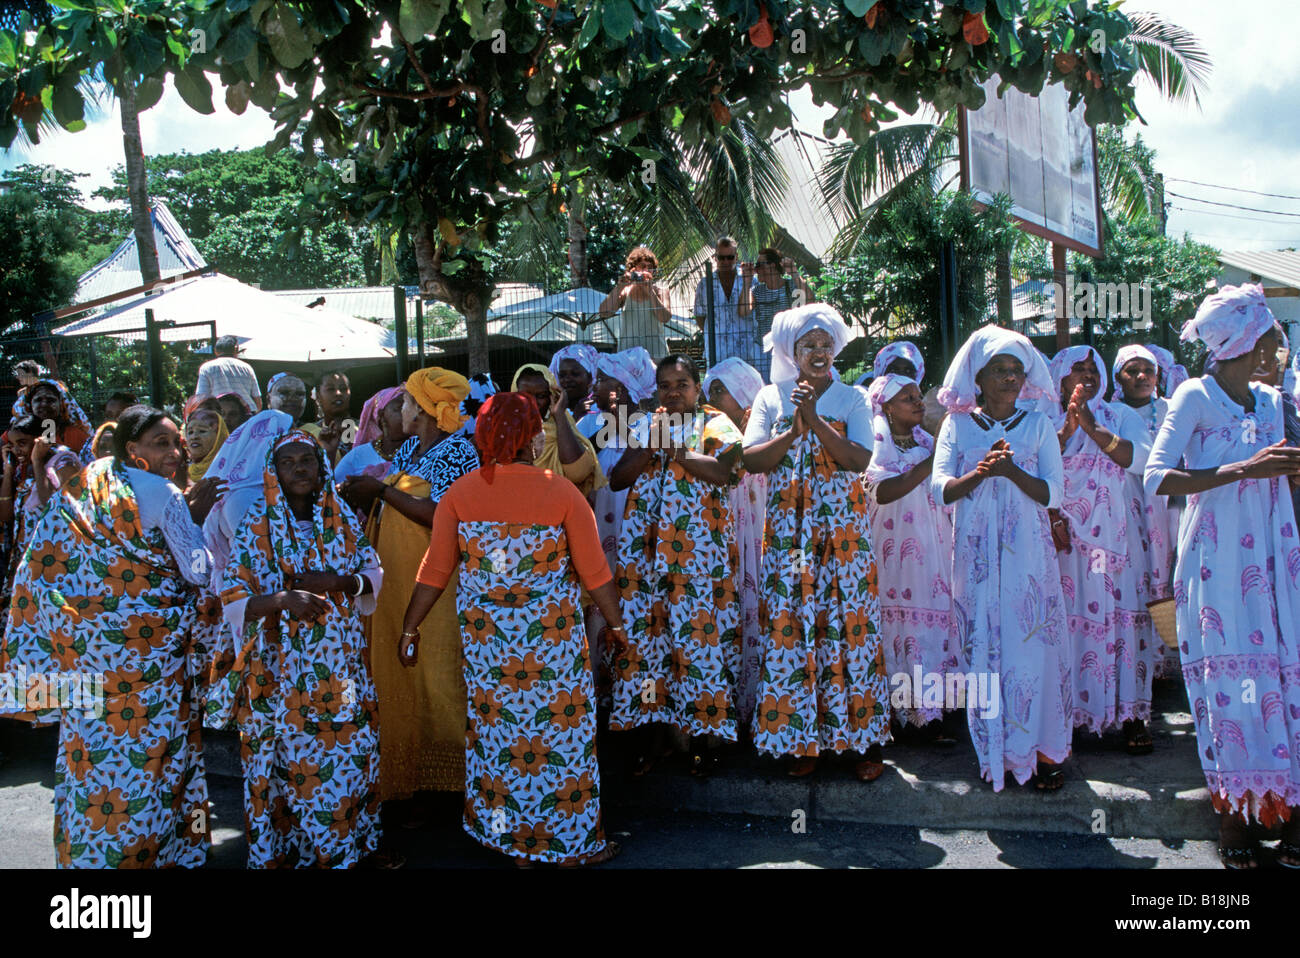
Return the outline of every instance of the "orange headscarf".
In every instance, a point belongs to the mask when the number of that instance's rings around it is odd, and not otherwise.
[[[408,377],[405,387],[421,408],[434,419],[439,428],[446,433],[455,433],[468,419],[460,410],[460,405],[470,392],[468,379],[454,372],[436,366],[417,370]]]

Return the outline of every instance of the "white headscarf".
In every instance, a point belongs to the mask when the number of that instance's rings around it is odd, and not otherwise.
[[[725,388],[741,407],[747,409],[751,407],[759,392],[764,386],[761,374],[748,363],[737,357],[730,357],[710,368],[702,384],[702,391],[706,401],[712,382],[721,381]]]
[[[639,403],[653,396],[657,388],[656,366],[648,351],[642,347],[636,346],[613,353],[599,353],[596,359],[597,374],[603,373],[623,384],[627,389],[630,397],[634,403]]]
[[[1244,284],[1240,286],[1225,286],[1202,301],[1194,318],[1186,323],[1180,335],[1180,341],[1199,340],[1206,345],[1212,357],[1219,362],[1241,357],[1252,350],[1259,338],[1271,329],[1276,321],[1267,304],[1261,284]]]
[[[899,358],[905,359],[912,363],[916,370],[914,380],[919,386],[924,375],[925,365],[919,349],[912,343],[908,341],[898,341],[887,345],[878,352],[873,363],[873,376],[878,377],[883,375],[886,369],[893,360]]]
[[[552,373],[558,377],[559,373],[559,365],[562,360],[569,359],[579,363],[588,373],[594,381],[597,373],[597,362],[598,352],[593,346],[585,344],[572,344],[562,348],[553,355],[549,367]]]
[[[1073,365],[1090,357],[1096,365],[1099,373],[1099,387],[1096,393],[1087,403],[1095,416],[1106,403],[1104,398],[1109,388],[1109,377],[1107,369],[1100,355],[1093,347],[1086,345],[1076,345],[1061,350],[1052,359],[1049,367],[1052,378],[1057,390],[1058,401],[1053,417],[1058,426],[1064,421],[1063,405],[1069,398],[1060,399],[1060,382],[1070,375]]]
[[[916,463],[905,462],[906,456],[897,447],[883,406],[909,385],[918,385],[913,379],[897,374],[887,374],[874,379],[867,391],[873,418],[874,445],[866,476],[867,482],[878,482],[899,474]],[[919,461],[927,457],[934,448],[934,438],[919,425],[912,429],[912,435],[922,452],[914,452],[912,457]]]
[[[770,375],[772,383],[797,380],[800,371],[794,357],[794,347],[799,338],[814,329],[820,329],[828,333],[832,340],[832,358],[840,353],[850,338],[850,332],[842,317],[834,307],[824,303],[815,303],[777,313],[774,317],[771,331],[765,335],[763,342],[764,350],[771,353],[772,358]]]
[[[1034,408],[1049,414],[1059,407],[1059,386],[1053,382],[1046,360],[1027,338],[1021,334],[993,325],[988,325],[974,332],[959,350],[945,376],[937,400],[951,413],[969,413],[975,409],[979,390],[974,377],[998,354],[1012,355],[1023,363],[1027,379],[1017,402],[1023,408]]]
[[[1127,363],[1136,359],[1141,359],[1151,363],[1158,373],[1160,368],[1158,359],[1150,349],[1140,344],[1130,344],[1122,347],[1117,353],[1111,371],[1112,382],[1118,384],[1118,375]],[[1159,394],[1157,389],[1153,394],[1153,398]]]
[[[263,492],[263,479],[269,448],[282,436],[293,429],[293,418],[284,412],[268,409],[257,413],[239,426],[226,440],[204,477],[226,480],[227,486],[225,491],[209,513],[203,525],[205,542],[214,560],[213,578],[214,590],[228,559],[234,531],[252,504]]]

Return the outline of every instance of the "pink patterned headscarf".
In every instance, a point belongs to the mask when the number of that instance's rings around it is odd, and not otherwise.
[[[888,374],[874,378],[866,390],[873,414],[874,445],[866,476],[868,482],[878,482],[899,474],[910,466],[896,444],[883,406],[906,387],[919,384],[913,379],[897,374]],[[912,429],[912,435],[924,453],[923,457],[934,450],[934,438],[919,425]]]
[[[710,368],[701,386],[702,395],[707,399],[712,382],[720,381],[729,393],[743,409],[747,409],[751,407],[764,384],[761,374],[749,364],[738,357],[728,357]]]
[[[1096,365],[1099,373],[1099,387],[1096,393],[1087,404],[1095,415],[1105,402],[1104,397],[1109,387],[1109,380],[1107,368],[1097,350],[1087,345],[1075,345],[1059,351],[1052,359],[1049,367],[1053,380],[1058,390],[1058,402],[1053,418],[1057,422],[1058,428],[1065,415],[1062,407],[1069,397],[1060,397],[1059,391],[1061,382],[1070,375],[1073,365],[1090,357]]]
[[[912,343],[908,341],[897,341],[887,345],[878,352],[873,362],[873,373],[875,377],[881,377],[891,362],[898,358],[902,358],[912,363],[916,370],[914,381],[919,385],[923,379],[925,368],[925,364],[919,349]]]
[[[381,437],[380,415],[389,402],[405,393],[405,387],[400,385],[380,390],[364,403],[353,442],[354,447],[360,447]]]
[[[642,347],[631,347],[615,353],[602,353],[597,357],[596,364],[598,372],[602,372],[626,386],[632,402],[639,403],[653,396],[657,388],[655,363],[647,351]]]
[[[1185,325],[1180,336],[1181,341],[1199,340],[1206,345],[1213,359],[1220,362],[1240,357],[1251,351],[1260,338],[1274,326],[1277,321],[1268,307],[1261,284],[1244,284],[1239,286],[1226,286],[1207,297],[1201,304],[1194,318]]]

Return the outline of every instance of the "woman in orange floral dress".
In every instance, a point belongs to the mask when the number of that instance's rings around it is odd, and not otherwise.
[[[0,649],[0,669],[19,681],[20,700],[12,704],[26,719],[60,721],[55,784],[55,848],[59,867],[93,868],[196,867],[205,863],[209,842],[207,790],[203,772],[197,663],[204,657],[195,645],[199,631],[198,589],[205,582],[209,561],[199,526],[220,488],[216,482],[195,483],[187,499],[171,481],[182,461],[180,430],[159,410],[136,405],[121,415],[114,438],[114,457],[96,460],[68,483],[32,527],[26,559],[17,570],[8,629]],[[63,697],[41,709],[40,686],[53,677],[82,681],[82,695]],[[102,696],[85,683],[103,679]]]
[[[884,771],[879,747],[889,736],[888,685],[879,630],[880,615],[866,496],[858,477],[868,464],[872,418],[861,392],[833,378],[832,361],[848,340],[849,332],[838,312],[821,303],[779,313],[764,343],[772,353],[772,384],[760,390],[745,430],[745,468],[769,475],[766,552],[764,557],[761,616],[768,634],[754,720],[755,745],[761,753],[794,757],[788,773],[795,777],[811,774],[822,751],[859,753],[854,771],[862,781],[872,781]]]
[[[708,737],[737,741],[736,677],[740,663],[740,610],[734,579],[738,556],[728,493],[738,478],[742,434],[727,415],[700,404],[701,389],[698,371],[688,356],[670,355],[659,362],[656,370],[660,407],[654,416],[641,419],[610,479],[613,490],[630,487],[620,533],[617,577],[626,618],[631,622],[629,651],[615,659],[610,730],[643,729],[636,772],[643,775],[667,750],[665,725],[692,737],[691,770],[696,775],[706,775],[717,761]]]
[[[405,615],[398,657],[407,667],[418,664],[421,640],[419,626],[459,566],[456,597],[463,642],[465,680],[469,691],[464,828],[479,843],[517,859],[515,863],[598,864],[613,858],[619,847],[605,839],[600,811],[600,776],[597,762],[595,696],[588,646],[579,603],[579,577],[610,626],[606,630],[618,648],[625,640],[617,599],[589,505],[575,486],[561,475],[532,466],[532,440],[542,428],[537,404],[525,394],[499,393],[490,398],[479,413],[474,437],[485,465],[452,483],[435,512],[432,537]]]
[[[306,432],[294,429],[269,444],[261,491],[236,534],[221,580],[221,598],[238,656],[228,674],[209,691],[209,723],[216,724],[232,717],[240,730],[250,867],[354,867],[377,849],[379,837],[377,704],[360,615],[372,613],[383,575],[377,555],[361,531],[354,513],[337,495],[322,447]]]

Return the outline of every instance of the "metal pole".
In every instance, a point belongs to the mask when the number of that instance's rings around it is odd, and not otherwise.
[[[394,285],[393,289],[394,301],[396,349],[396,363],[398,380],[404,383],[409,375],[408,339],[405,288],[400,285]]]
[[[164,389],[161,348],[159,330],[152,309],[145,309],[146,336],[151,402],[154,407],[161,409],[164,401],[163,393]]]
[[[100,385],[98,380],[97,361],[94,342],[97,337],[93,336],[87,337],[89,370],[92,387],[92,402],[95,402],[96,407],[102,406],[102,401],[98,401],[101,395]]]
[[[425,339],[424,316],[423,301],[422,297],[417,297],[415,301],[415,313],[418,361],[420,368],[424,368],[426,364],[425,351]]]
[[[714,289],[712,261],[706,261],[706,340],[707,350],[706,357],[707,363],[710,367],[717,362],[716,341]]]

